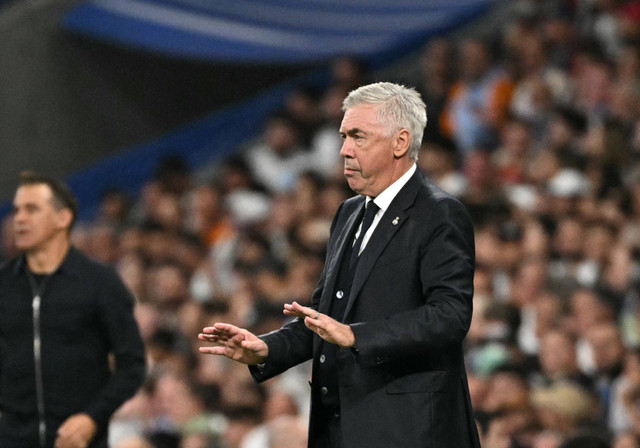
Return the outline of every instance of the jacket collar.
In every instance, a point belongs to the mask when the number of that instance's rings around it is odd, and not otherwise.
[[[60,272],[67,274],[73,274],[81,266],[80,253],[74,246],[70,246],[68,251],[60,265],[52,274]],[[16,261],[12,269],[12,274],[17,275],[26,272],[27,266],[26,257],[24,253],[16,257]]]

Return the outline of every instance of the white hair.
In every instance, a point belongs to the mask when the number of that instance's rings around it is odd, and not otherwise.
[[[355,106],[363,104],[379,105],[379,119],[384,125],[390,134],[403,128],[408,130],[411,138],[409,154],[413,160],[417,160],[427,119],[426,106],[420,95],[414,88],[387,82],[379,82],[360,87],[350,92],[343,102],[343,110],[345,111]]]

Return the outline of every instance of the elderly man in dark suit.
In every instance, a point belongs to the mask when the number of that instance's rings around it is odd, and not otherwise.
[[[357,196],[344,202],[334,216],[325,267],[309,308],[295,302],[285,305],[283,313],[296,318],[278,330],[258,337],[244,329],[221,323],[205,328],[198,338],[214,344],[200,349],[203,353],[218,354],[248,364],[256,381],[264,381],[308,359],[313,359],[311,420],[309,434],[309,448],[386,448],[390,447],[463,448],[480,446],[472,411],[461,345],[471,323],[474,264],[473,228],[468,215],[461,203],[426,180],[415,166],[426,121],[426,108],[416,90],[390,83],[376,83],[353,90],[342,103],[345,114],[340,128],[345,177]]]

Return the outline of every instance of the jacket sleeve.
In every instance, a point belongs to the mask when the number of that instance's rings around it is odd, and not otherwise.
[[[434,209],[423,227],[427,229],[425,233],[416,236],[416,242],[419,246],[415,268],[408,267],[407,275],[419,279],[420,306],[414,309],[401,311],[384,319],[350,324],[356,339],[359,361],[365,365],[375,365],[398,359],[424,356],[435,351],[460,344],[468,332],[472,313],[473,282],[475,253],[471,220],[463,205],[453,198],[444,198],[434,203]]]
[[[263,364],[249,366],[250,372],[256,382],[261,382],[269,379],[301,363],[311,359],[313,351],[313,341],[314,333],[305,326],[303,319],[296,318],[279,329],[259,337],[265,341],[269,348],[269,354],[267,360]],[[324,269],[312,297],[312,308],[318,309],[319,300],[323,290],[325,273]]]
[[[255,381],[261,382],[271,378],[311,358],[313,354],[313,345],[314,333],[306,327],[302,319],[296,318],[279,329],[270,333],[260,336],[267,344],[269,348],[269,354],[265,363],[255,366],[249,366],[249,370]],[[318,310],[321,297],[324,289],[326,266],[316,285],[312,298],[312,308]],[[331,227],[328,246],[330,250],[336,224],[345,203],[342,203],[335,214]]]
[[[84,411],[90,416],[101,426],[107,424],[112,414],[128,399],[134,395],[142,384],[145,376],[145,351],[137,323],[134,317],[133,310],[135,300],[121,280],[118,274],[112,269],[108,268],[105,274],[104,284],[98,293],[98,305],[102,329],[109,345],[115,361],[112,374],[106,386],[99,395]]]

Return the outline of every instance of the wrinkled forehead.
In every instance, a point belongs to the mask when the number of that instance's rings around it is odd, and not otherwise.
[[[340,128],[341,132],[346,132],[353,129],[370,128],[380,126],[381,124],[379,109],[379,105],[364,103],[348,108],[345,112]]]

